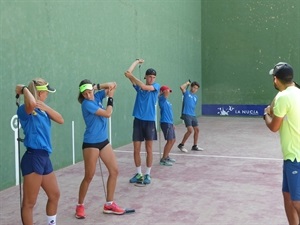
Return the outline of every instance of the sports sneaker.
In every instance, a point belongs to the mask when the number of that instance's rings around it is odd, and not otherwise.
[[[188,151],[186,148],[185,149],[183,144],[179,144],[178,147],[181,151],[187,153]]]
[[[84,219],[85,217],[85,212],[84,205],[78,205],[76,206],[76,210],[75,217],[78,219]]]
[[[196,151],[202,151],[205,149],[198,147],[200,146],[194,145],[191,149],[191,150]]]
[[[163,157],[160,161],[160,165],[167,166],[172,166],[172,163],[166,159],[163,159]]]
[[[135,183],[139,182],[142,183],[143,181],[143,175],[139,173],[137,173],[128,181],[131,183]]]
[[[126,212],[125,209],[120,208],[115,202],[112,202],[112,204],[104,204],[103,213],[110,214],[122,215],[123,214]]]
[[[165,159],[168,161],[172,163],[175,163],[177,161],[174,159],[169,157],[169,156]]]
[[[149,174],[145,174],[144,177],[144,184],[150,184],[151,182],[151,176]]]

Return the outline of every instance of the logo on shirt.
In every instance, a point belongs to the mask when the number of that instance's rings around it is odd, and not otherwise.
[[[298,174],[298,171],[292,171],[293,176],[294,175]]]

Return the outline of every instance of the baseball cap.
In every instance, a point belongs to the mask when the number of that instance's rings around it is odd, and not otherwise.
[[[156,77],[156,71],[154,69],[151,68],[147,69],[147,70],[145,74],[146,75],[155,75]]]
[[[165,85],[161,87],[160,90],[162,92],[166,91],[164,90],[169,90],[171,92],[173,91],[167,86]]]
[[[275,76],[279,79],[286,81],[292,81],[293,77],[293,68],[288,63],[284,62],[278,62],[274,67],[274,68],[269,71],[269,74]]]
[[[39,91],[47,91],[51,93],[57,92],[56,91],[56,89],[55,89],[51,87],[50,87],[48,83],[44,84],[46,85],[40,85],[36,86],[36,90]]]

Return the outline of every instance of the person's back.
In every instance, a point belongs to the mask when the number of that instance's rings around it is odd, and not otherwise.
[[[275,116],[280,117],[285,117],[282,122],[281,126],[279,130],[281,139],[281,143],[283,154],[284,160],[288,159],[293,160],[296,158],[300,162],[299,150],[300,150],[300,89],[295,86],[291,86],[280,92],[279,92],[275,98],[275,101],[273,110]]]

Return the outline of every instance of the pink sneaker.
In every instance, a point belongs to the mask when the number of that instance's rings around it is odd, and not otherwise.
[[[85,212],[84,205],[78,205],[76,206],[76,210],[75,217],[78,219],[84,219],[85,217]]]
[[[108,205],[109,204],[104,204],[103,213],[112,214],[114,214],[121,215],[125,213],[125,210],[121,208],[114,202],[112,204]]]

